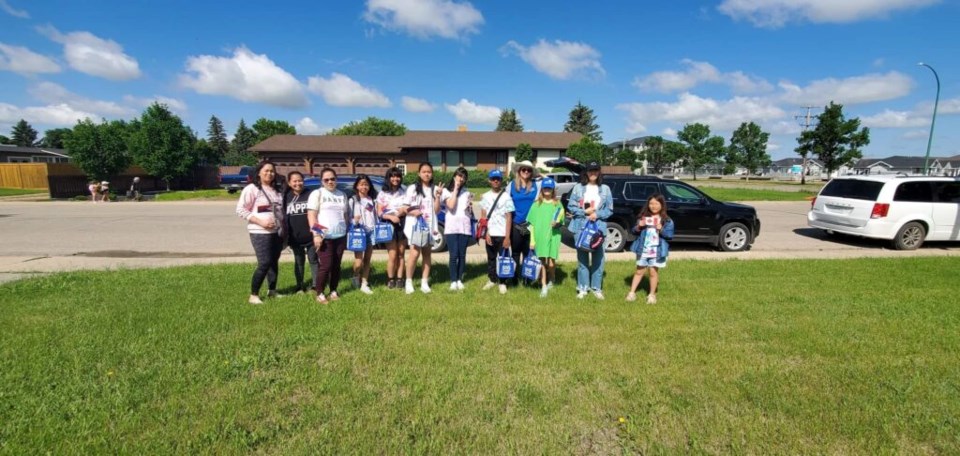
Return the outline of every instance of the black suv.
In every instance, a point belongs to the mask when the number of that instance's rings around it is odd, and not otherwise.
[[[725,251],[741,251],[747,249],[759,235],[761,224],[754,207],[742,204],[722,202],[713,199],[692,186],[681,181],[650,176],[641,176],[629,174],[604,174],[602,182],[611,188],[614,204],[613,215],[608,219],[605,246],[606,252],[617,252],[627,248],[636,237],[630,229],[636,222],[637,215],[643,208],[649,196],[655,193],[661,193],[667,201],[668,213],[675,224],[674,242],[687,242],[706,243],[716,246]],[[583,165],[568,157],[546,162],[547,166],[565,168],[578,173],[584,169]],[[561,197],[565,208],[570,194]]]

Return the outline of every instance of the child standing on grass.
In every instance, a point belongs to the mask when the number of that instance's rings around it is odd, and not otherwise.
[[[647,270],[649,270],[649,294],[647,300],[647,304],[655,304],[657,300],[656,293],[659,280],[659,269],[665,267],[669,250],[668,240],[672,239],[674,234],[674,223],[667,214],[667,207],[664,197],[658,193],[650,196],[645,207],[641,212],[633,230],[638,236],[630,248],[637,256],[637,267],[631,285],[630,291],[626,297],[626,301],[636,301],[636,292]]]
[[[367,249],[363,252],[354,252],[353,276],[352,283],[354,288],[359,288],[362,293],[369,295],[373,293],[369,286],[369,277],[374,243],[372,234],[374,230],[376,222],[375,200],[377,193],[373,187],[372,182],[366,174],[359,174],[353,184],[354,195],[349,198],[348,209],[352,216],[353,223],[362,226],[368,235]]]
[[[540,297],[545,298],[555,279],[556,260],[558,259],[561,240],[561,229],[564,216],[564,211],[561,203],[555,199],[555,181],[551,178],[546,178],[541,181],[541,191],[526,217],[530,224],[531,239],[530,246],[541,260],[542,264],[541,273],[541,283],[542,287]]]
[[[466,253],[472,230],[473,208],[473,194],[466,189],[468,178],[468,171],[463,167],[458,167],[454,173],[453,180],[442,191],[440,198],[441,207],[446,211],[444,234],[449,254],[450,291],[461,291],[465,289],[463,281],[465,271]]]
[[[424,162],[419,165],[417,183],[407,188],[405,205],[406,215],[404,227],[404,234],[411,246],[406,256],[406,275],[405,294],[414,294],[414,276],[418,259],[422,256],[422,274],[420,290],[424,293],[431,293],[429,282],[433,241],[439,234],[436,215],[440,208],[441,186],[435,186],[433,179],[433,168],[430,163]],[[421,221],[428,227],[429,235],[425,245],[415,245],[413,232]]]
[[[487,219],[487,230],[483,239],[486,249],[488,266],[487,271],[489,280],[482,290],[488,290],[499,284],[499,292],[504,295],[507,291],[507,279],[500,278],[497,273],[497,256],[502,249],[510,249],[511,243],[512,223],[515,207],[509,192],[503,188],[503,173],[497,169],[488,172],[488,179],[491,189],[482,196],[480,204],[481,210],[481,219]]]

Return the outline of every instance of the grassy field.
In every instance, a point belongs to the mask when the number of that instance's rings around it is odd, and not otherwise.
[[[805,201],[816,196],[817,192],[795,191],[783,191],[763,189],[737,188],[703,187],[697,188],[715,199],[722,201]]]
[[[155,201],[174,201],[197,200],[237,200],[239,197],[239,193],[229,194],[225,189],[210,189],[206,190],[186,191],[173,191],[164,193],[160,193],[156,195]]]
[[[0,197],[11,196],[27,195],[40,194],[46,194],[49,192],[47,190],[39,189],[30,189],[8,188],[0,188]]]
[[[471,266],[465,295],[447,291],[442,267],[430,299],[378,287],[372,298],[351,291],[331,306],[316,305],[308,295],[287,296],[257,307],[244,304],[252,265],[201,266],[172,269],[69,273],[0,285],[0,453],[104,454],[262,453],[271,454],[532,454],[693,453],[800,454],[958,454],[960,448],[960,307],[956,305],[956,258],[907,258],[823,261],[674,261],[663,272],[658,306],[623,302],[630,263],[608,263],[605,301],[574,299],[570,264],[561,265],[561,281],[549,301],[538,299],[535,289],[512,290],[506,296],[478,290],[485,280],[479,266]],[[281,287],[291,286],[291,265],[283,264]]]

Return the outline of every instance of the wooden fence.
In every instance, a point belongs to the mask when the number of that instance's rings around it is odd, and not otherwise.
[[[48,164],[48,179],[51,198],[70,198],[80,195],[88,195],[89,178],[76,166],[66,163]],[[166,190],[166,183],[161,179],[147,174],[141,167],[132,166],[123,172],[108,179],[111,193],[123,196],[130,187],[134,177],[140,177],[140,192],[146,192]],[[189,190],[219,188],[218,169],[214,165],[196,168],[185,176],[171,180],[170,186],[172,190]]]
[[[5,163],[0,165],[0,188],[30,189],[49,190],[48,180],[47,163]]]

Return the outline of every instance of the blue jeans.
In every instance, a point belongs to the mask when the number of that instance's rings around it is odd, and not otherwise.
[[[450,259],[449,261],[450,281],[455,282],[462,280],[465,272],[466,256],[466,252],[470,236],[465,234],[447,234],[445,237]]]
[[[577,278],[577,291],[586,291],[590,289],[597,291],[602,290],[602,281],[604,272],[605,256],[604,248],[602,245],[597,249],[591,252],[583,251],[578,249],[577,254],[578,259]]]

